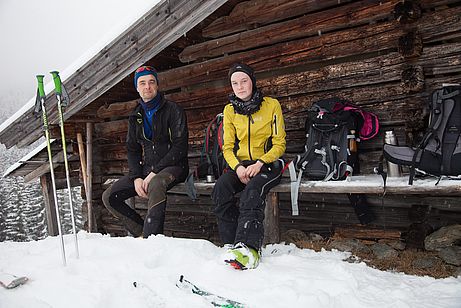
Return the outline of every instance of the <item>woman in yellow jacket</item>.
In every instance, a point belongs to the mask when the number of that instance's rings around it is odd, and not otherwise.
[[[263,97],[261,92],[256,86],[256,80],[253,70],[245,64],[235,64],[230,68],[228,76],[232,87],[233,93],[229,95],[229,104],[224,107],[224,133],[223,156],[231,169],[219,178],[214,188],[212,195],[218,220],[218,228],[221,239],[228,248],[225,258],[225,262],[238,269],[254,268],[258,266],[260,257],[259,251],[262,245],[264,234],[263,226],[265,199],[269,190],[280,182],[283,165],[282,157],[286,147],[284,121],[280,104],[277,100],[269,97]],[[235,195],[241,191],[240,199],[238,207]]]

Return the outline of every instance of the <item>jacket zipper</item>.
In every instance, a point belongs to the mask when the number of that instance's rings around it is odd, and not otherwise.
[[[251,124],[251,116],[252,115],[248,116],[248,151],[250,159],[251,160],[252,160],[251,149],[251,145],[250,140],[251,132],[250,128]]]
[[[154,141],[149,139],[145,134],[145,132],[143,122],[144,120],[142,114],[138,112],[138,116],[139,115],[141,120],[140,125],[141,123],[141,128],[142,134],[145,140],[151,142],[153,145],[154,143]],[[152,134],[154,137],[153,126],[153,122],[155,121],[152,121]]]
[[[277,122],[276,119],[277,121],[277,117],[275,114],[274,116],[274,125],[275,135],[278,135],[277,130]]]

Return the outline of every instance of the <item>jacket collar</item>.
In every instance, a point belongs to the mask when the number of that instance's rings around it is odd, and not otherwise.
[[[130,115],[131,116],[136,116],[136,117],[140,114],[144,114],[144,111],[141,104],[142,104],[142,100],[140,97],[138,100],[138,103],[136,107]],[[163,93],[162,92],[158,92],[160,93],[160,104],[157,110],[157,112],[163,108],[166,102],[166,100]]]

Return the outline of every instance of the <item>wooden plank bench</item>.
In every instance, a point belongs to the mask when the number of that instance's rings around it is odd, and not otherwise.
[[[347,193],[376,194],[382,195],[384,191],[383,178],[378,175],[362,175],[360,176],[353,176],[350,180],[340,181],[311,181],[303,180],[299,188],[299,193],[349,194]],[[397,178],[388,178],[386,185],[386,194],[415,195],[447,195],[454,196],[461,195],[461,181],[451,180],[442,180],[436,185],[437,179],[433,178],[429,179],[416,179],[412,185],[408,185],[408,176]],[[276,243],[280,242],[279,210],[279,193],[290,193],[291,189],[289,180],[285,177],[280,184],[272,189],[267,195],[266,202],[264,226],[265,230],[265,243]],[[215,183],[200,182],[194,182],[198,195],[210,195]],[[186,194],[186,189],[183,183],[177,185],[168,192],[172,193]]]

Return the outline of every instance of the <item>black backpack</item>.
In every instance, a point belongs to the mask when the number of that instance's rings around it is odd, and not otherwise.
[[[457,85],[446,86],[433,92],[431,100],[429,104],[430,112],[429,125],[422,140],[416,148],[408,147],[402,147],[386,144],[383,147],[383,155],[389,161],[400,165],[409,166],[410,170],[409,184],[411,185],[417,170],[436,176],[456,176],[461,175],[461,86]]]
[[[290,173],[292,210],[293,215],[298,215],[298,196],[301,179],[304,177],[310,180],[344,180],[350,175],[359,173],[357,141],[370,139],[377,135],[379,128],[379,123],[376,115],[365,111],[346,100],[335,97],[315,102],[308,111],[308,115],[305,124],[306,138],[305,151],[301,154],[297,155],[293,161],[288,167]],[[367,206],[365,195],[361,194],[348,194],[349,199],[361,223],[366,224],[374,220],[374,215]]]
[[[338,98],[331,98],[318,101],[309,109],[305,124],[306,138],[305,151],[301,154],[297,155],[294,161],[295,169],[302,172],[303,176],[310,180],[344,180],[347,176],[352,174],[353,170],[358,171],[358,162],[355,143],[363,122],[356,112],[345,107],[352,104]]]

